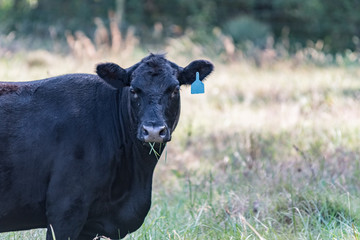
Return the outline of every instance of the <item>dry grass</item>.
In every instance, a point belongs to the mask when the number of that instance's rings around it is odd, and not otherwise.
[[[154,178],[153,206],[143,227],[126,239],[257,239],[261,237],[267,239],[357,239],[359,226],[359,199],[360,155],[359,147],[360,136],[360,68],[331,66],[327,67],[315,67],[307,65],[294,65],[291,61],[277,62],[258,69],[245,61],[223,64],[215,62],[215,71],[206,82],[204,95],[190,95],[190,88],[182,88],[182,112],[180,122],[171,142],[167,147],[167,160],[160,159]],[[10,58],[0,58],[0,79],[11,81],[38,79],[67,73],[82,72],[93,73],[96,62],[113,61],[126,68],[146,55],[138,50],[130,56],[107,54],[91,59],[79,59],[73,56],[59,56],[42,51],[18,54]],[[168,58],[184,66],[193,59],[171,54],[179,50],[168,48]],[[11,235],[0,234],[0,239],[22,239]]]

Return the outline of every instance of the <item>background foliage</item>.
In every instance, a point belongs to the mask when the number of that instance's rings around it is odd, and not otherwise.
[[[214,37],[213,28],[221,28],[224,33],[231,36],[236,44],[243,43],[247,40],[251,40],[261,48],[265,47],[264,36],[270,35],[274,37],[276,41],[287,35],[293,48],[299,43],[304,47],[308,40],[316,41],[321,39],[324,43],[327,51],[336,52],[342,52],[347,49],[354,50],[359,47],[359,40],[356,36],[360,36],[360,0],[354,0],[224,0],[175,0],[171,1],[159,0],[65,0],[0,0],[0,32],[7,34],[14,31],[19,35],[35,35],[39,37],[50,36],[63,39],[65,30],[75,31],[80,29],[92,38],[95,28],[94,18],[99,17],[108,25],[108,11],[116,11],[121,28],[135,27],[137,36],[144,42],[160,42],[167,37],[180,36],[190,29],[196,33],[193,40],[203,43],[209,38]],[[151,39],[155,24],[160,22],[162,31],[159,38]]]

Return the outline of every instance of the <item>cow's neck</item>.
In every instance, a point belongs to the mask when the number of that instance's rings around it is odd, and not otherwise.
[[[157,154],[161,154],[164,147],[165,147],[163,143],[160,149],[160,144],[155,144],[154,149],[156,153],[152,150],[149,144],[141,142],[136,138],[135,129],[130,118],[129,103],[129,98],[126,91],[124,91],[119,100],[119,128],[120,132],[119,136],[120,148],[120,157],[117,168],[116,179],[114,185],[115,186],[112,190],[112,199],[122,202],[123,201],[134,201],[133,196],[136,198],[134,202],[139,201],[149,202],[151,198],[152,179],[153,173],[159,157]],[[139,199],[139,194],[144,197]]]
[[[143,143],[136,139],[135,135],[130,127],[131,123],[129,116],[128,106],[123,100],[123,104],[120,104],[121,108],[120,115],[121,120],[120,125],[121,132],[119,136],[121,144],[119,157],[117,163],[115,177],[112,184],[111,193],[111,200],[114,211],[112,212],[114,221],[113,224],[123,232],[131,232],[141,226],[151,206],[151,197],[153,173],[158,160],[154,153],[150,151],[150,145]],[[156,149],[158,152],[160,155],[160,149]],[[158,148],[159,144],[154,147]]]

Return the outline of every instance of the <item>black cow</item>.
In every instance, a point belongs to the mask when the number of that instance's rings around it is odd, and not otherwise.
[[[211,73],[213,66],[210,62],[203,60],[192,61],[187,67],[183,68],[165,59],[163,55],[152,54],[130,68],[124,69],[113,63],[101,64],[97,66],[97,75],[85,74],[71,74],[30,82],[12,83],[0,82],[0,232],[23,230],[37,228],[47,228],[47,240],[52,239],[52,228],[57,240],[88,240],[100,235],[118,239],[139,228],[148,212],[151,204],[152,175],[159,156],[151,149],[150,142],[159,154],[170,139],[179,119],[180,107],[180,86],[190,84],[195,80],[196,72],[199,72],[201,80]]]

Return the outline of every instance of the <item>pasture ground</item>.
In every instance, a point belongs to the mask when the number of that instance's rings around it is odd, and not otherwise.
[[[259,68],[245,62],[225,64],[215,62],[215,71],[205,82],[205,95],[190,95],[190,88],[182,88],[182,115],[178,126],[155,171],[152,207],[142,227],[124,239],[318,239],[360,239],[360,66],[336,66],[318,67],[305,64],[297,65],[290,60]],[[135,53],[132,58],[111,56],[88,60],[40,52],[19,53],[10,57],[0,57],[0,81],[33,80],[68,73],[81,72],[92,73],[97,62],[113,61],[126,68],[147,55],[141,52]],[[0,234],[0,240],[23,240],[46,239],[43,229],[22,232]],[[168,58],[182,65],[186,64],[191,60],[173,55],[169,51]]]

